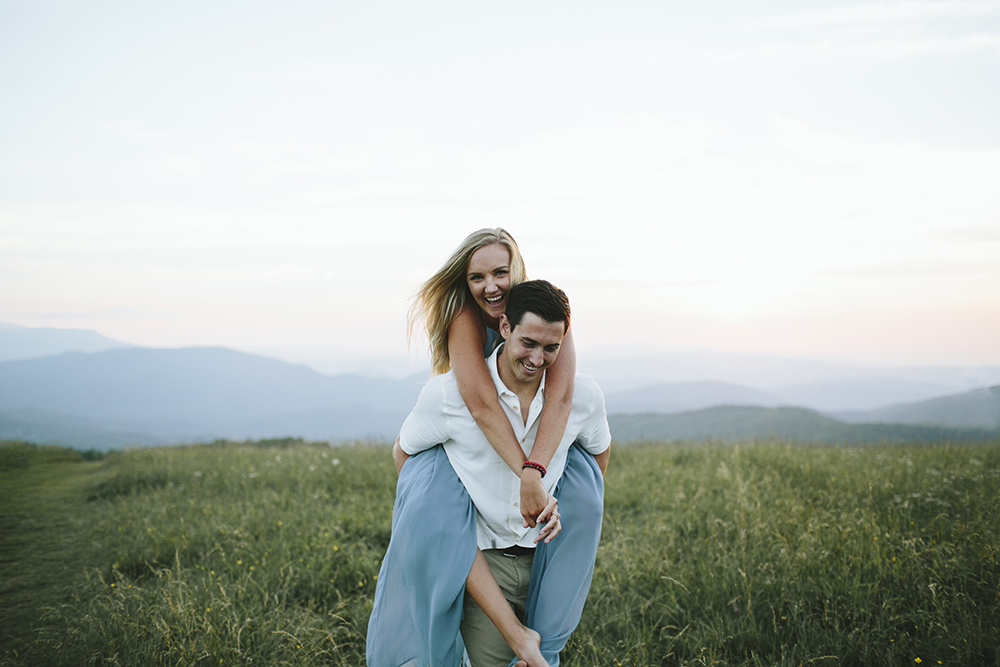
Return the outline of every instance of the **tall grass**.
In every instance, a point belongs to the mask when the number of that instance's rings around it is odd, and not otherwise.
[[[30,651],[34,664],[157,665],[166,664],[357,665],[362,663],[364,635],[380,561],[388,542],[395,473],[384,448],[333,449],[306,445],[268,448],[222,445],[138,450],[108,457],[102,477],[88,493],[96,514],[90,538],[95,545],[92,565],[81,569],[79,603],[47,610],[45,629]]]
[[[594,581],[581,625],[563,652],[563,665],[996,665],[1000,616],[1000,447],[821,448],[766,444],[620,447],[613,453],[607,479],[605,523]],[[380,560],[388,544],[395,473],[385,447],[217,445],[133,450],[105,458],[87,492],[93,520],[79,537],[91,546],[78,568],[75,600],[48,608],[38,629],[10,661],[26,665],[364,665],[364,637]]]
[[[17,649],[29,635],[32,623],[37,622],[38,608],[56,605],[67,600],[80,572],[80,564],[89,562],[84,538],[90,523],[83,497],[88,475],[96,464],[84,462],[80,453],[66,448],[42,446],[16,441],[0,441],[0,665],[9,649]]]
[[[606,518],[595,578],[584,620],[567,648],[567,665],[627,664],[634,665],[689,664],[996,665],[1000,620],[1000,450],[994,447],[807,448],[773,444],[729,447],[634,448],[616,450],[607,481]]]

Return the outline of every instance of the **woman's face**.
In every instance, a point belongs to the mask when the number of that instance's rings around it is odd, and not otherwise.
[[[507,294],[510,288],[510,254],[506,247],[500,244],[492,244],[481,248],[472,255],[468,264],[466,278],[472,296],[490,320],[498,320],[505,310]]]

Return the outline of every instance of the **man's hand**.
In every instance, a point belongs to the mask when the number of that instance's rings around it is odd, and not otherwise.
[[[520,480],[520,509],[524,522],[524,527],[535,527],[541,515],[547,506],[550,496],[543,486],[540,470],[532,468],[524,468],[521,473]]]
[[[392,456],[397,470],[397,474],[399,474],[404,463],[409,457],[407,453],[401,449],[399,436],[397,436],[392,449]]]
[[[602,477],[605,475],[609,460],[611,447],[608,447],[605,451],[599,454],[595,455],[595,459],[599,467]]]
[[[560,514],[558,510],[557,502],[554,496],[549,495],[547,504],[545,508],[538,518],[538,522],[545,524],[534,541],[536,543],[544,539],[545,543],[550,542],[561,530]]]

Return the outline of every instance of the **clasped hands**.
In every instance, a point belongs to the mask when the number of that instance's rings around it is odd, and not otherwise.
[[[523,468],[520,478],[520,506],[524,527],[535,527],[539,522],[544,524],[535,542],[543,541],[548,544],[561,530],[560,515],[556,498],[547,492],[542,484],[540,471],[532,468]]]

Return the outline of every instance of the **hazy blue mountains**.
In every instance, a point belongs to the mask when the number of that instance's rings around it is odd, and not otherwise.
[[[667,414],[701,409],[718,405],[747,405],[772,407],[784,404],[781,398],[749,387],[723,382],[706,381],[651,385],[635,389],[606,393],[606,409],[611,414],[660,413]]]
[[[1000,435],[995,429],[885,423],[847,423],[805,408],[793,407],[766,408],[753,406],[717,406],[701,410],[672,414],[659,414],[609,415],[609,423],[614,437],[622,441],[645,440],[738,440],[760,438],[778,438],[795,442],[827,444],[968,442],[997,440]]]
[[[48,328],[34,328],[0,322],[0,361],[35,358],[58,354],[69,351],[94,352],[131,346],[103,336],[91,330]]]
[[[891,405],[870,411],[836,413],[834,416],[846,422],[884,422],[906,424],[943,425],[965,427],[1000,428],[1000,397],[986,388],[981,388],[972,391],[913,403]]]
[[[289,435],[317,439],[393,438],[421,389],[417,380],[386,380],[356,376],[325,377],[309,368],[221,348],[152,349],[128,348],[90,354],[70,353],[49,357],[0,363],[0,437],[8,437],[9,425],[16,420],[22,433],[36,416],[49,416],[37,428],[56,415],[64,422],[83,419],[91,430],[128,433],[136,437],[136,444],[197,439],[264,437]]]
[[[721,383],[767,394],[756,397],[748,393],[737,400],[729,400],[721,394],[735,390],[718,386],[722,391],[716,404],[734,403],[759,406],[792,405],[808,407],[821,412],[866,411],[890,405],[915,402],[962,393],[978,388],[1000,384],[1000,367],[868,367],[766,355],[751,355],[702,350],[671,352],[636,352],[624,347],[581,353],[578,368],[597,379],[609,400],[611,395],[641,388],[683,385],[691,385],[692,391],[701,392],[694,384]]]
[[[393,439],[414,403],[427,373],[396,379],[349,374],[326,376],[304,366],[222,348],[151,349],[125,346],[93,332],[0,326],[0,437],[100,449],[232,438],[300,437],[315,440]],[[611,356],[581,355],[579,367],[596,378],[604,390],[613,434],[619,440],[733,439],[775,437],[810,442],[880,442],[996,439],[1000,422],[1000,397],[981,387],[1000,384],[1000,367],[864,368],[785,358],[709,352],[633,354],[621,349]]]
[[[20,440],[30,442],[48,444],[59,444],[80,449],[95,449],[99,450],[118,449],[136,445],[147,445],[170,444],[178,441],[148,433],[143,433],[121,430],[92,420],[39,409],[28,409],[8,410],[0,409],[0,440]]]

